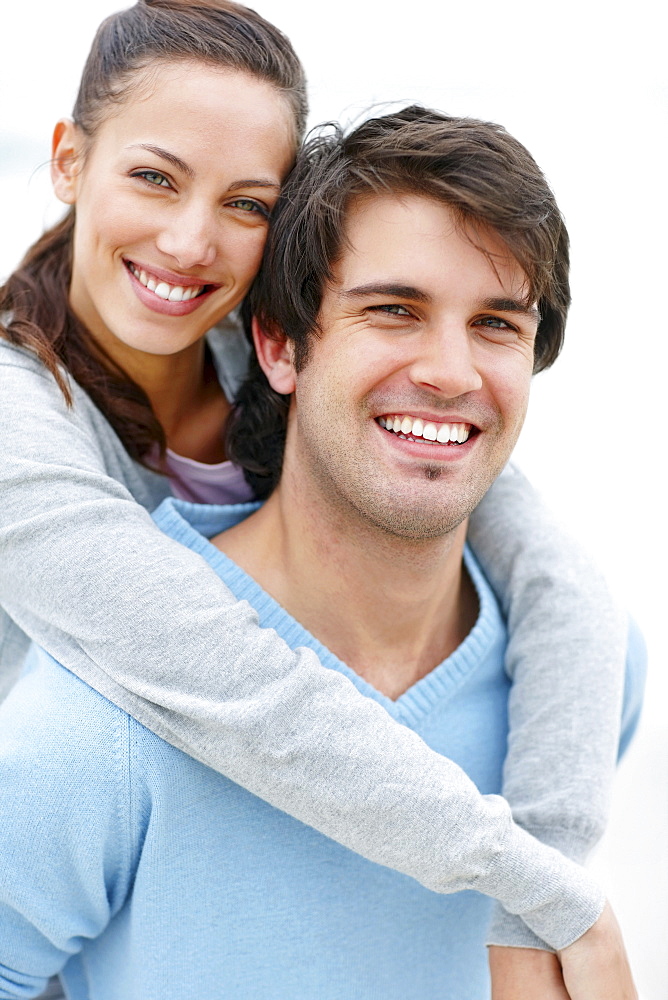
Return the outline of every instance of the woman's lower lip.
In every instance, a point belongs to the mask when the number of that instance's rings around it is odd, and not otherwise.
[[[190,314],[201,306],[218,289],[212,288],[202,293],[197,297],[181,302],[162,299],[143,285],[126,266],[124,269],[129,278],[133,290],[142,304],[153,311],[165,315],[178,317]]]

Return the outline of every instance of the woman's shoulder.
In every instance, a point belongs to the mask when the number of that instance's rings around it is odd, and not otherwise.
[[[56,419],[69,425],[76,424],[106,438],[113,433],[107,420],[82,387],[61,367],[60,372],[70,395],[69,401],[54,375],[31,349],[15,345],[0,336],[0,425],[5,436],[11,431],[24,427],[28,433],[33,433],[32,422],[37,421],[41,428],[50,420]]]
[[[32,350],[12,343],[0,335],[0,366],[9,368],[13,367],[32,372],[39,377],[52,377],[44,365]]]
[[[43,402],[51,398],[54,404],[59,407],[63,406],[65,399],[62,390],[53,374],[46,366],[34,351],[29,348],[17,345],[0,336],[0,379],[2,386],[2,395],[5,400],[10,399],[12,393],[25,393],[28,387],[40,396]],[[63,378],[73,396],[85,395],[64,370],[60,368]]]

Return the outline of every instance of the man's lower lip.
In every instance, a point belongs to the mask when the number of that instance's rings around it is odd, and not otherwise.
[[[165,300],[156,295],[143,285],[129,269],[125,267],[126,272],[130,280],[131,285],[140,302],[153,311],[167,316],[183,316],[191,313],[200,307],[218,289],[214,288],[204,292],[195,298],[180,302]]]

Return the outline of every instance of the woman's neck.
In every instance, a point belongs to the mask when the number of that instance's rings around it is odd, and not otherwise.
[[[113,359],[148,396],[154,413],[165,433],[168,447],[179,455],[209,464],[225,460],[223,429],[230,407],[218,379],[203,338],[177,354],[159,355],[145,353],[119,345],[121,349],[114,352]]]

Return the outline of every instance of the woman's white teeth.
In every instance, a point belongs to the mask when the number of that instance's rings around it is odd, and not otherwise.
[[[470,437],[471,425],[460,423],[447,423],[439,424],[429,421],[425,422],[420,418],[414,418],[407,415],[380,417],[378,421],[383,428],[406,437],[420,438],[424,440],[433,441],[443,444],[454,443],[462,444]]]
[[[187,286],[175,286],[163,281],[158,281],[143,270],[139,270],[135,266],[131,264],[130,269],[135,277],[149,290],[153,292],[161,299],[176,302],[187,301],[195,297],[201,293],[204,287],[203,285]]]

